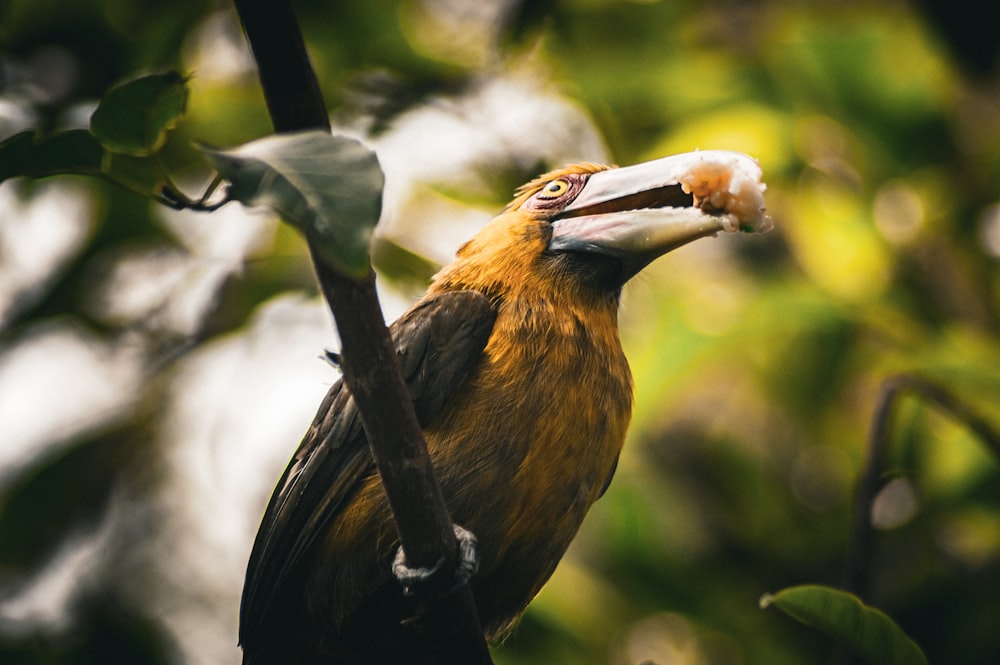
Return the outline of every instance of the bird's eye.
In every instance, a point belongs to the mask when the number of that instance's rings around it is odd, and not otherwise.
[[[557,179],[546,184],[537,196],[541,199],[552,199],[560,197],[570,189],[570,183],[563,179]]]

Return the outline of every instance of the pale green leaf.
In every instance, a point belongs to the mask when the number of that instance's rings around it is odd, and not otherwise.
[[[202,149],[211,163],[231,184],[230,195],[245,205],[270,207],[307,236],[325,259],[341,272],[353,277],[363,277],[369,269],[369,247],[374,228],[380,216],[384,178],[375,154],[355,139],[318,131],[274,135],[227,150]]]
[[[21,132],[0,142],[0,182],[12,177],[21,176],[32,178],[41,178],[59,174],[98,175],[101,171],[101,164],[104,152],[101,146],[89,132],[77,129],[59,133],[46,137],[41,137],[32,131]]]
[[[918,645],[904,633],[891,618],[879,610],[864,604],[855,596],[841,590],[819,585],[803,585],[785,589],[775,594],[765,594],[760,601],[761,608],[773,606],[804,624],[815,628],[847,646],[871,665],[929,665],[926,657]]]
[[[185,78],[175,71],[147,75],[116,85],[105,94],[91,118],[91,130],[101,144],[110,151],[136,157],[146,156],[155,153],[164,145],[168,132],[178,124],[186,109],[188,93]]]

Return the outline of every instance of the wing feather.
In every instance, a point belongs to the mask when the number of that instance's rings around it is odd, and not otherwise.
[[[318,538],[328,529],[361,481],[375,470],[357,409],[349,391],[341,380],[332,386],[319,408],[313,422],[278,483],[265,512],[250,557],[241,605],[240,638],[245,645],[245,637],[265,632],[267,618],[280,591],[293,580],[301,579],[300,569]],[[458,291],[434,295],[419,302],[390,327],[402,372],[413,399],[418,419],[423,428],[436,416],[480,360],[496,316],[487,298],[476,291]]]

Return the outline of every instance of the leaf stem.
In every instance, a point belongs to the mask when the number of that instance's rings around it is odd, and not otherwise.
[[[216,173],[203,194],[197,202],[201,206],[205,207],[208,206],[207,201],[215,192],[224,179],[221,174]],[[225,197],[225,203],[230,200],[228,192]]]
[[[151,192],[141,188],[126,180],[118,178],[111,174],[103,171],[100,175],[110,182],[142,198],[148,199],[165,206],[174,209],[183,209],[182,202],[171,196],[174,192],[170,195],[166,195],[162,192],[153,191]]]

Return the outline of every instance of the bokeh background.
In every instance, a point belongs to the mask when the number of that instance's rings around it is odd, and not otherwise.
[[[376,149],[389,179],[375,255],[386,316],[395,317],[422,291],[430,275],[526,181],[544,169],[577,160],[629,163],[699,148],[741,149],[761,160],[775,231],[701,241],[663,258],[626,288],[620,326],[638,387],[634,423],[615,481],[513,637],[495,652],[497,664],[790,664],[830,662],[828,640],[757,604],[762,593],[805,582],[838,584],[848,543],[851,502],[880,383],[903,370],[932,378],[1000,427],[1000,87],[988,3],[804,2],[378,0],[336,3],[302,0],[296,6],[337,130],[361,137]],[[267,215],[230,205],[211,215],[170,212],[103,181],[69,176],[0,184],[0,663],[237,663],[237,610],[245,563],[267,496],[335,374],[317,356],[337,342],[300,237]],[[164,159],[193,195],[209,178],[190,142],[234,145],[271,132],[254,70],[232,8],[226,1],[6,0],[0,7],[0,135],[84,126],[100,95],[117,80],[141,70],[173,68],[193,74],[188,119],[171,138]],[[908,397],[895,412],[889,470],[873,511],[877,531],[871,597],[924,647],[933,663],[996,664],[1000,640],[1000,469],[965,426]]]

